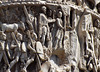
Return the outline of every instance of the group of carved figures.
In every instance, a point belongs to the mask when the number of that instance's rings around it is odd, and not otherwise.
[[[56,19],[53,19],[52,16],[52,10],[49,9],[48,11],[49,11],[47,15],[46,11],[47,13],[47,7],[45,6],[40,7],[41,11],[36,18],[34,14],[36,14],[34,10],[33,12],[31,9],[31,7],[27,7],[24,5],[22,9],[24,14],[22,14],[22,16],[24,15],[25,17],[18,18],[18,15],[14,14],[16,13],[12,13],[8,12],[11,10],[9,8],[5,8],[5,12],[4,10],[1,10],[2,15],[3,14],[5,13],[5,19],[2,19],[1,18],[2,22],[0,22],[1,31],[0,32],[0,61],[1,63],[3,58],[3,66],[1,69],[2,72],[10,72],[13,67],[15,67],[15,72],[19,72],[18,66],[22,72],[24,71],[27,72],[27,67],[33,62],[37,59],[37,66],[35,70],[35,72],[40,70],[42,61],[45,61],[49,59],[49,57],[52,53],[53,49],[56,50],[58,47],[61,48],[63,47],[63,32],[64,30],[62,18],[62,12],[60,8],[56,16],[56,12],[55,15]],[[18,8],[16,8],[16,12],[18,13],[20,12],[17,12]],[[3,21],[3,20],[7,22],[5,23],[3,23]],[[18,62],[20,64],[20,68],[18,64]],[[53,32],[54,30],[55,32],[55,33]],[[14,24],[13,22],[14,20]],[[13,15],[10,15],[11,14]]]
[[[80,42],[81,50],[81,55],[82,53],[81,57],[82,56],[80,60],[79,68],[83,70],[84,71],[88,71],[99,72],[100,70],[100,63],[99,65],[100,61],[100,52],[99,54],[100,49],[99,47],[100,45],[99,43],[100,39],[99,41],[100,36],[99,34],[100,28],[100,20],[98,19],[91,20],[93,19],[91,15],[92,14],[83,14],[83,16],[81,18],[83,17],[82,22],[81,19],[79,24],[80,24],[79,28],[80,26],[79,31],[80,29],[79,34],[79,40],[82,40],[80,41],[81,43]],[[92,21],[87,21],[90,20]]]
[[[39,5],[20,5],[22,6],[15,7],[9,6],[0,8],[0,56],[0,72],[48,72],[77,72],[82,71],[87,72],[91,71],[95,72],[100,71],[100,53],[99,55],[100,48],[99,50],[100,44],[100,35],[99,37],[100,31],[100,21],[94,17],[92,17],[93,15],[85,12],[85,8],[83,13],[78,13],[77,10],[71,8],[66,6],[59,6]],[[65,55],[65,60],[69,59],[69,62],[65,64],[62,62],[60,62],[64,64],[57,63],[54,61],[56,61],[64,57],[63,55]],[[67,51],[69,47],[70,51],[70,52]],[[67,52],[70,53],[68,57]],[[62,57],[61,58],[57,58],[60,57]],[[33,69],[33,71],[30,70]],[[56,56],[59,55],[58,57]],[[32,69],[27,69],[30,68]]]

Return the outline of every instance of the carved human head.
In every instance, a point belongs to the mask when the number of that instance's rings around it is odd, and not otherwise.
[[[58,17],[62,18],[60,17],[62,17],[62,12],[60,10],[58,13]]]
[[[43,13],[47,14],[46,13],[46,8],[47,10],[46,6],[42,6],[42,9]]]

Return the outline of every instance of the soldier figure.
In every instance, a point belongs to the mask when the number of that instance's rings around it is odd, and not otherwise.
[[[27,53],[27,49],[26,42],[22,42],[21,51],[20,62],[21,60],[21,66],[20,66],[22,69],[25,64],[28,58]]]
[[[28,29],[27,33],[29,40],[28,42],[27,49],[29,49],[29,57],[26,59],[28,59],[26,63],[25,62],[24,66],[21,71],[27,72],[27,70],[26,70],[29,65],[34,61],[36,50],[35,49],[35,45],[36,41],[34,41],[38,38],[37,37],[36,33],[32,30],[30,32]]]
[[[12,34],[13,41],[12,39],[11,45],[11,49],[15,50],[14,51],[14,57],[13,55],[14,60],[10,62],[10,66],[8,68],[7,72],[10,72],[10,70],[19,60],[19,58],[21,54],[20,51],[21,51],[20,47],[21,49],[21,42],[20,42],[22,39],[22,34],[18,33],[20,32],[15,31],[15,32],[10,33]],[[16,35],[16,36],[15,37],[15,35]]]
[[[5,46],[6,34],[3,34],[5,33],[1,31],[0,34],[0,63],[3,57],[5,64],[6,62],[6,66],[7,64],[9,68],[9,63],[5,50],[6,50]]]

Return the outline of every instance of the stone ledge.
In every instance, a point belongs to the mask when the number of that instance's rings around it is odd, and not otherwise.
[[[57,6],[62,5],[66,5],[70,7],[79,11],[80,12],[84,12],[84,10],[85,8],[80,7],[82,6],[78,6],[71,2],[64,2],[50,1],[35,1],[31,0],[33,1],[18,1],[6,2],[2,2],[0,5],[0,7],[9,6],[13,5],[11,6],[16,5],[30,5],[34,4],[35,5],[39,4],[42,5],[40,4],[45,5],[56,5]],[[88,8],[86,8],[86,12],[89,13],[90,13],[97,18],[99,18],[100,20],[100,14]]]

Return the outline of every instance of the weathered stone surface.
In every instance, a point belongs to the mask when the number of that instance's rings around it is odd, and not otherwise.
[[[100,0],[0,0],[0,72],[100,72]]]

